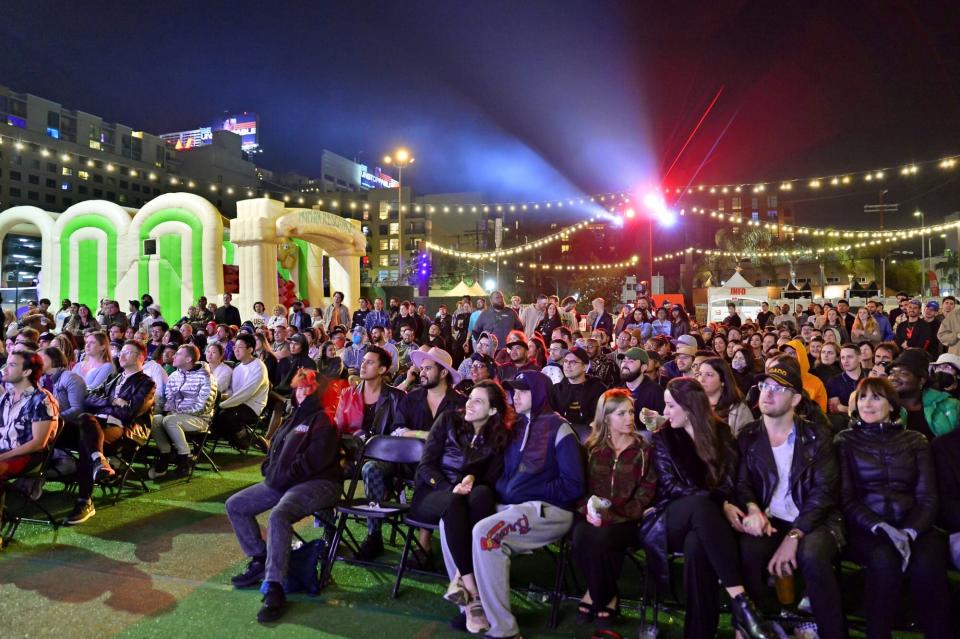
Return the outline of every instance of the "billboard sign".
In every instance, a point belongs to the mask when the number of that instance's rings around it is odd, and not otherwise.
[[[386,173],[379,167],[373,167],[373,172],[368,171],[368,167],[360,163],[361,175],[361,188],[367,189],[388,188],[398,188],[399,182]]]
[[[212,144],[212,131],[210,127],[203,127],[197,129],[186,131],[163,134],[159,136],[163,141],[173,147],[176,151],[189,150],[201,146]]]
[[[233,132],[241,137],[241,148],[247,153],[259,151],[258,130],[258,124],[259,118],[257,114],[253,113],[244,112],[240,114],[230,115],[218,119],[212,123],[210,128],[215,131],[222,130]]]

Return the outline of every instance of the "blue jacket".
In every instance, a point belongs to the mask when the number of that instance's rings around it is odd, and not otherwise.
[[[544,501],[557,507],[572,511],[585,492],[586,488],[585,476],[578,438],[568,422],[555,412],[548,409],[538,413],[531,424],[526,417],[521,416],[514,428],[514,436],[504,452],[504,470],[496,485],[499,503],[516,504],[531,501]]]
[[[881,331],[883,341],[888,341],[893,340],[895,336],[894,332],[886,315],[878,312],[872,316],[876,321]]]

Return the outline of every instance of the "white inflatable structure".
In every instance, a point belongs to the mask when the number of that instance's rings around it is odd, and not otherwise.
[[[359,293],[359,265],[367,244],[359,223],[327,212],[308,209],[285,209],[282,202],[262,198],[237,202],[238,218],[228,222],[209,201],[191,193],[168,193],[155,198],[137,211],[107,201],[95,200],[80,202],[58,215],[35,207],[16,207],[0,212],[0,263],[3,238],[13,230],[34,227],[41,241],[41,266],[37,296],[57,301],[65,297],[96,309],[101,298],[117,299],[126,311],[126,301],[150,292],[168,321],[177,321],[201,295],[217,303],[224,290],[224,263],[239,265],[239,293],[234,295],[234,303],[245,317],[255,301],[262,301],[269,310],[277,303],[277,243],[292,243],[297,249],[291,273],[297,296],[318,304],[323,303],[323,255],[329,256],[331,292],[343,291],[347,305],[355,308]]]

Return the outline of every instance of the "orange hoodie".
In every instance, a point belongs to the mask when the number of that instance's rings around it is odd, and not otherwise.
[[[827,393],[823,382],[817,377],[809,373],[809,363],[808,354],[802,339],[796,338],[786,343],[796,351],[802,378],[803,387],[810,399],[817,403],[826,414],[827,408]]]

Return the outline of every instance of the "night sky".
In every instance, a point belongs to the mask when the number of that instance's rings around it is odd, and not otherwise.
[[[413,150],[418,162],[405,176],[419,193],[473,190],[500,200],[542,199],[668,183],[752,182],[900,165],[960,152],[960,3],[791,3],[733,2],[692,4],[553,0],[549,2],[255,2],[72,3],[7,0],[0,29],[0,83],[154,133],[194,128],[224,111],[258,111],[264,152],[255,160],[265,168],[318,176],[322,148],[371,164],[401,143]],[[932,169],[912,181],[891,181],[887,200],[929,212],[928,221],[960,208],[956,171]],[[839,197],[795,198],[800,223],[827,223],[848,212],[852,224],[869,224],[861,205],[877,201],[876,190],[857,187]],[[717,92],[721,95],[682,155],[676,156]]]

